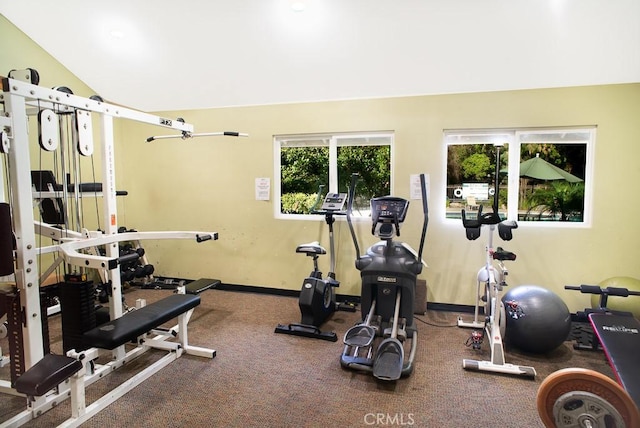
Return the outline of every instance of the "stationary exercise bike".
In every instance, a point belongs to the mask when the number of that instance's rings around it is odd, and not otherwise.
[[[493,237],[497,228],[501,240],[508,241],[512,239],[512,230],[517,228],[517,223],[513,221],[503,221],[498,213],[500,154],[500,145],[496,145],[496,156],[495,187],[493,197],[493,212],[482,214],[482,205],[479,206],[476,218],[468,218],[464,209],[462,211],[462,221],[465,228],[467,240],[475,240],[480,237],[482,226],[488,226],[489,230],[488,242],[485,248],[485,264],[477,273],[477,295],[473,321],[468,322],[458,319],[458,326],[475,328],[466,344],[476,350],[480,350],[484,339],[488,340],[491,356],[490,361],[482,361],[467,359],[463,359],[463,369],[476,370],[518,375],[533,378],[537,375],[533,367],[515,365],[506,363],[502,338],[505,334],[506,320],[505,308],[500,296],[503,287],[507,286],[506,277],[509,272],[503,262],[516,260],[516,255],[500,247],[493,249]],[[484,310],[484,320],[479,319],[481,305]]]
[[[310,213],[324,215],[329,229],[330,257],[330,268],[326,278],[322,277],[322,273],[318,267],[318,259],[320,255],[326,254],[326,250],[317,241],[297,246],[296,253],[300,253],[312,258],[313,262],[313,270],[303,281],[299,297],[299,305],[301,313],[301,322],[285,325],[278,324],[274,332],[337,342],[337,336],[335,332],[320,331],[320,326],[336,311],[346,311],[355,312],[355,305],[347,302],[337,303],[335,290],[341,283],[336,279],[335,268],[334,233],[333,226],[336,216],[346,214],[344,208],[347,198],[347,193],[327,193],[320,208],[316,210],[312,209]],[[319,202],[324,186],[321,185],[315,205]]]
[[[417,254],[407,244],[393,240],[394,236],[400,236],[400,225],[404,222],[410,201],[397,197],[388,196],[371,199],[372,234],[382,240],[368,248],[366,255],[361,256],[357,240],[351,220],[354,192],[357,181],[357,176],[352,176],[347,213],[347,218],[357,256],[355,266],[361,272],[362,284],[361,296],[362,322],[350,328],[344,335],[344,348],[340,361],[343,368],[372,373],[375,378],[384,381],[393,381],[412,373],[417,344],[417,330],[413,319],[416,279],[423,269],[422,254],[428,221],[428,210],[424,175],[420,175],[424,219],[419,250]],[[408,357],[405,351],[405,343],[409,350]]]

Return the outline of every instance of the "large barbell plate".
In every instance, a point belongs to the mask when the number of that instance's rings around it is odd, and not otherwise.
[[[547,377],[539,387],[537,395],[537,409],[543,424],[548,428],[580,428],[585,427],[602,428],[610,426],[632,428],[640,426],[640,415],[637,407],[629,395],[618,383],[606,376],[593,370],[578,368],[569,368],[556,371]]]

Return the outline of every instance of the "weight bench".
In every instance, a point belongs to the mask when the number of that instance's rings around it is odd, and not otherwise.
[[[202,278],[191,282],[185,285],[185,293],[190,294],[198,294],[211,288],[215,288],[221,284],[221,281],[217,279]]]
[[[83,342],[90,347],[112,350],[135,339],[166,322],[184,313],[200,304],[200,297],[195,295],[179,294],[174,294],[161,300],[130,312],[126,313],[121,317],[88,331],[83,334]],[[77,359],[63,355],[48,354],[24,373],[16,380],[15,387],[16,391],[32,397],[42,396],[55,387],[68,379],[80,370],[83,366],[82,362]]]
[[[602,313],[591,313],[588,317],[619,383],[628,393],[640,409],[640,373],[638,359],[640,352],[640,322],[631,315],[618,315]]]
[[[163,299],[122,315],[121,317],[101,325],[83,334],[83,342],[86,346],[112,350],[131,341],[172,319],[194,308],[200,304],[200,297],[192,294],[173,294]]]
[[[60,426],[78,426],[111,404],[167,365],[185,353],[206,358],[215,358],[216,350],[189,345],[188,340],[187,325],[191,314],[191,310],[200,304],[200,297],[192,294],[173,294],[165,298],[127,313],[116,319],[91,330],[83,334],[83,343],[91,347],[83,351],[69,350],[66,356],[48,354],[18,378],[15,384],[15,390],[28,396],[27,409],[0,425],[17,426],[33,418],[34,413],[56,405],[69,397],[71,402],[71,417]],[[151,348],[168,351],[165,355],[91,403],[86,403],[86,387],[111,372],[137,357]],[[136,347],[117,358],[115,356],[121,353],[117,348],[153,330],[156,335],[138,343]],[[113,350],[115,359],[105,364],[93,364],[105,349]],[[177,328],[165,331],[157,327],[177,316],[178,320]]]

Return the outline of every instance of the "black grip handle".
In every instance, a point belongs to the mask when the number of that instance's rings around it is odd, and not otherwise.
[[[240,134],[239,132],[230,131],[226,131],[222,133],[224,134],[222,135],[227,136],[233,136],[237,137],[241,135]]]
[[[598,286],[594,285],[588,285],[582,284],[578,286],[565,286],[564,288],[568,290],[574,290],[579,291],[584,294],[603,294],[603,289]]]
[[[199,243],[212,239],[212,236],[210,235],[196,235],[196,241]]]
[[[579,286],[565,286],[564,288],[568,290],[575,290],[585,294],[599,294],[597,295],[605,294],[610,296],[614,296],[627,297],[631,295],[640,295],[640,292],[631,290],[621,287],[602,287],[595,285],[587,285],[583,284]]]
[[[631,295],[640,295],[640,293],[629,290],[627,288],[619,287],[607,287],[605,290],[607,291],[608,295],[612,296],[616,296],[627,297]]]

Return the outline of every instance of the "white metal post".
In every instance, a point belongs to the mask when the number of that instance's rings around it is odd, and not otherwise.
[[[103,188],[103,206],[105,227],[104,236],[116,235],[118,232],[115,173],[114,139],[113,132],[113,117],[106,114],[100,114],[101,126],[102,166]],[[110,319],[115,319],[122,316],[122,298],[120,268],[119,264],[112,269],[108,270],[108,280],[110,280],[111,292]],[[115,242],[105,245],[106,256],[112,259],[119,257],[119,242]],[[112,351],[114,359],[118,360],[124,357],[125,353],[124,346],[120,346]]]
[[[8,139],[8,133],[11,127],[11,120],[7,113],[4,114],[7,116],[0,116],[0,137]],[[7,181],[4,173],[4,169],[3,165],[0,165],[0,202],[7,202],[7,197],[5,193],[5,189],[7,185]],[[0,144],[2,144],[1,140]]]
[[[25,364],[25,369],[29,368],[44,357],[42,326],[42,319],[39,294],[40,290],[37,257],[37,248],[35,236],[31,186],[29,145],[26,107],[24,97],[12,94],[5,94],[5,110],[11,114],[13,118],[11,147],[9,151],[9,177],[12,187],[11,198],[12,214],[15,232],[17,261],[16,272],[16,284],[20,292],[20,302],[25,314],[23,326],[23,340]]]

